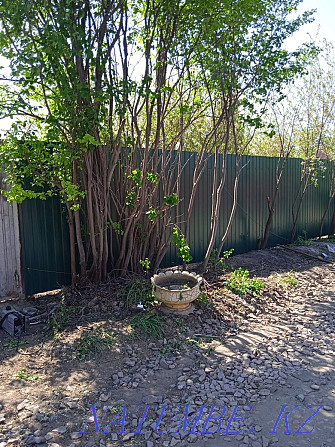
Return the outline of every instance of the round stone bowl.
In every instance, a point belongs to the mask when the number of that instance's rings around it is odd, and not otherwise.
[[[153,286],[155,297],[170,309],[179,310],[185,310],[189,308],[192,301],[198,298],[200,291],[200,286],[202,281],[202,277],[193,272],[192,273],[185,271],[175,270],[177,271],[168,271],[155,274],[151,279]]]

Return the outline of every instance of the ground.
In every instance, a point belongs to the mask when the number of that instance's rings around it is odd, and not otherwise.
[[[27,334],[20,337],[18,349],[15,341],[2,330],[0,334],[0,446],[99,447],[125,446],[164,447],[190,445],[212,447],[224,445],[235,447],[297,446],[330,447],[335,445],[334,422],[335,397],[334,344],[334,314],[335,296],[333,244],[315,243],[310,246],[279,247],[232,257],[226,263],[235,268],[246,268],[266,283],[262,297],[242,296],[235,295],[224,288],[231,270],[212,269],[204,275],[205,281],[204,290],[209,298],[199,302],[193,314],[176,318],[163,316],[157,310],[139,314],[132,306],[143,293],[141,278],[112,279],[100,287],[87,286],[77,291],[69,289],[52,294],[37,295],[28,300],[11,301],[2,299],[2,306],[10,304],[30,315],[32,324]],[[146,327],[152,335],[146,339],[137,324],[147,317]],[[323,261],[321,252],[327,252],[328,258]],[[184,429],[183,423],[186,410],[188,418]],[[315,417],[304,423],[315,412]],[[147,414],[141,422],[145,409]]]

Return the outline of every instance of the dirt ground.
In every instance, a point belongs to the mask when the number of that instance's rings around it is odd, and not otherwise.
[[[235,256],[226,261],[229,266],[223,270],[211,268],[204,276],[204,290],[208,297],[198,301],[193,314],[174,317],[162,315],[157,306],[144,313],[135,306],[143,297],[143,279],[138,277],[128,277],[121,280],[112,279],[98,287],[89,285],[77,290],[68,289],[37,295],[24,300],[0,299],[0,309],[9,304],[26,314],[30,321],[29,330],[16,341],[0,330],[0,447],[15,446],[69,447],[156,446],[170,447],[189,445],[214,447],[220,445],[264,447],[274,444],[281,446],[335,446],[334,428],[335,388],[334,362],[335,244],[324,240],[308,246],[279,247]],[[236,295],[224,288],[232,268],[245,268],[266,283],[262,296]],[[151,336],[146,336],[141,330],[141,320],[152,317],[148,323]],[[193,422],[184,430],[182,418],[187,404],[188,422],[194,416]],[[281,411],[290,411],[298,405],[285,420],[285,412],[276,420]],[[316,410],[315,416],[299,430],[305,420]]]

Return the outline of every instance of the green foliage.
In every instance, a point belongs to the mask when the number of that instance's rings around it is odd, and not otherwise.
[[[150,260],[147,258],[144,259],[146,260],[141,260],[139,261],[141,266],[142,266],[144,271],[147,273],[150,269]]]
[[[24,341],[15,340],[11,340],[4,346],[11,350],[12,349],[17,349],[21,346],[23,346],[28,343]]]
[[[92,330],[87,330],[82,333],[79,341],[79,345],[77,349],[77,358],[82,361],[97,353],[101,353],[105,347],[109,349],[116,343],[115,335],[111,332],[107,331],[103,329],[94,329]]]
[[[265,285],[261,280],[255,277],[251,278],[249,277],[249,273],[248,269],[244,270],[240,267],[232,273],[226,285],[228,289],[235,293],[239,295],[248,294],[254,296],[258,296]]]
[[[133,280],[132,282],[118,292],[118,297],[124,300],[126,307],[130,308],[139,304],[141,302],[145,309],[150,307],[157,303],[153,294],[152,288],[148,282],[139,280]]]
[[[177,255],[181,257],[184,262],[189,262],[193,259],[190,253],[190,247],[187,245],[186,240],[183,234],[179,232],[177,227],[173,227],[173,235],[172,240],[175,246],[178,248]]]
[[[132,332],[135,338],[150,337],[158,339],[164,335],[164,326],[166,323],[165,318],[148,312],[140,313],[133,316],[128,320],[130,325],[132,329]]]
[[[223,254],[222,259],[221,257],[218,261],[216,260],[217,256],[217,249],[213,249],[211,253],[209,258],[209,262],[208,266],[210,270],[217,270],[222,271],[228,268],[229,267],[225,261],[226,260],[231,256],[234,251],[234,247],[232,249],[224,251]]]
[[[129,205],[129,208],[134,209],[135,205],[136,195],[137,195],[135,191],[133,190],[129,192],[126,197],[126,202],[125,202],[128,207]]]
[[[132,171],[132,173],[127,177],[132,179],[136,186],[142,186],[143,180],[143,174],[140,169],[136,169]]]
[[[290,270],[290,272],[283,276],[283,279],[284,283],[290,287],[294,288],[298,286],[298,282],[296,278],[294,276],[294,271],[292,270]]]
[[[310,246],[312,242],[312,239],[307,238],[307,231],[305,230],[303,230],[303,236],[299,235],[297,239],[294,243],[294,245],[301,246]]]
[[[155,185],[158,185],[159,181],[159,176],[158,174],[150,173],[146,173],[146,179],[151,183]]]
[[[71,316],[79,311],[81,309],[78,307],[70,306],[66,306],[64,297],[63,297],[58,308],[49,318],[48,325],[51,329],[55,338],[57,338],[61,332],[63,332]]]
[[[173,195],[168,196],[164,196],[164,198],[163,199],[165,204],[172,206],[177,204],[178,202],[178,198],[176,193],[171,194]]]
[[[117,222],[113,222],[112,225],[113,229],[115,232],[117,234],[122,236],[124,233],[124,232],[121,228],[120,224]]]
[[[198,297],[194,302],[196,305],[203,306],[210,309],[214,309],[214,305],[212,301],[211,301],[206,293],[202,292],[203,293],[200,293]]]
[[[23,379],[21,380],[28,381],[38,381],[39,379],[39,377],[32,374],[27,371],[26,368],[21,369],[18,373],[14,375],[14,378]]]
[[[153,222],[156,218],[160,216],[160,215],[157,210],[153,207],[151,206],[147,212],[146,211],[146,216],[147,214],[149,220]]]
[[[133,249],[129,256],[122,249],[118,264],[121,270],[138,264],[137,260],[149,228],[157,225],[152,235],[162,234],[157,217],[161,211],[169,225],[171,221],[170,207],[178,203],[177,193],[168,195],[177,174],[182,172],[182,162],[167,155],[177,148],[177,142],[190,143],[195,150],[215,151],[217,145],[221,146],[224,133],[228,138],[227,148],[231,151],[237,141],[243,149],[248,127],[261,128],[269,93],[274,91],[281,95],[293,77],[303,72],[306,62],[318,50],[312,45],[305,45],[292,52],[285,50],[283,43],[304,24],[312,21],[312,13],[295,14],[301,0],[186,1],[80,2],[73,0],[63,0],[59,2],[4,0],[0,3],[0,54],[10,60],[10,82],[0,82],[0,118],[13,117],[15,121],[0,151],[0,159],[6,172],[9,202],[21,202],[27,198],[45,199],[56,194],[74,211],[78,211],[85,200],[84,212],[74,214],[81,220],[79,227],[88,228],[80,246],[85,252],[82,258],[89,260],[85,270],[96,280],[104,276],[111,259],[109,237],[98,238],[105,231],[124,236],[120,227],[106,227],[106,206],[112,193],[117,215],[115,220],[122,225],[136,216],[144,227],[141,236],[134,225],[127,233],[122,245]],[[184,237],[174,228],[173,240],[184,263],[192,259]],[[157,204],[157,192],[161,170],[171,167],[162,186],[163,203]],[[155,255],[159,260],[164,244],[158,244]],[[123,157],[122,144],[128,147],[129,153]],[[113,193],[107,189],[111,183],[117,186]],[[214,130],[213,122],[220,124]]]

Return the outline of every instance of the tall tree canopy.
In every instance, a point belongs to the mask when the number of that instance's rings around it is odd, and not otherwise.
[[[283,48],[283,42],[304,24],[312,20],[312,12],[294,15],[301,0],[122,0],[47,0],[3,0],[0,5],[0,46],[2,54],[10,60],[11,78],[1,85],[0,116],[18,116],[3,144],[0,155],[7,174],[10,201],[58,194],[66,205],[70,231],[73,281],[76,277],[76,259],[78,247],[81,275],[100,280],[105,278],[109,268],[139,270],[146,259],[154,269],[158,267],[174,234],[175,241],[186,244],[180,232],[186,218],[186,237],[198,182],[205,166],[207,153],[233,152],[239,155],[245,150],[253,129],[262,125],[261,117],[270,92],[282,93],[284,86],[295,76],[303,71],[309,57],[315,53],[315,47],[306,45],[291,53]],[[195,149],[197,160],[191,197],[183,197],[180,182],[183,149]],[[212,222],[208,254],[216,237],[220,189],[224,186],[225,167],[217,164],[212,197]],[[178,216],[178,202],[183,199],[189,202],[188,216]]]

